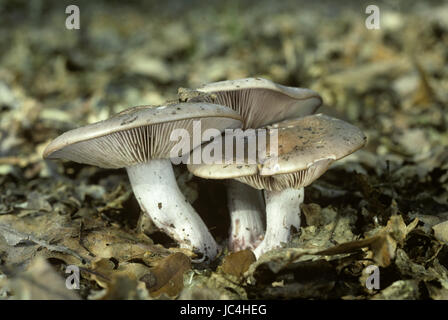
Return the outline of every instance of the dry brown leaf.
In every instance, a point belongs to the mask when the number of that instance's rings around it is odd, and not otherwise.
[[[136,300],[147,299],[149,298],[148,293],[146,289],[143,284],[133,277],[129,277],[129,276],[123,273],[116,273],[113,277],[107,289],[105,294],[101,298],[101,300]]]
[[[384,267],[388,266],[395,255],[396,246],[396,242],[390,235],[386,234],[379,234],[381,235],[374,236],[367,239],[349,242],[334,246],[334,247],[321,251],[315,254],[322,255],[328,255],[345,254],[353,252],[361,249],[367,247],[371,250],[372,254],[372,258],[378,266]]]
[[[92,264],[92,268],[88,270],[84,269],[87,278],[97,282],[99,286],[104,288],[108,288],[111,282],[113,282],[114,278],[120,276],[125,276],[131,279],[137,280],[146,274],[150,272],[150,268],[143,264],[139,263],[133,263],[123,262],[121,263],[111,258],[110,259],[104,258],[97,258]]]
[[[419,75],[419,83],[418,87],[413,96],[413,105],[421,107],[429,107],[433,102],[438,100],[432,87],[429,81],[427,73],[419,62],[415,58],[414,63]]]
[[[420,295],[419,288],[418,284],[419,284],[417,280],[400,280],[391,284],[391,285],[372,297],[373,300],[413,300],[418,299]]]
[[[74,290],[67,289],[65,280],[58,274],[44,258],[38,257],[31,262],[26,271],[15,276],[10,281],[10,285],[13,290],[13,294],[14,299],[31,300],[77,300],[79,297]]]
[[[114,268],[115,266],[113,262],[109,259],[105,258],[99,258],[92,262],[91,270],[89,270],[85,273],[85,277],[98,283],[98,285],[104,288],[107,288],[110,281],[112,277]]]
[[[406,225],[401,215],[392,215],[390,218],[386,226],[378,232],[376,238],[369,246],[372,253],[372,258],[378,266],[385,267],[389,266],[391,262],[395,257],[397,248],[397,245],[403,246],[408,233],[412,231],[418,224],[418,219],[414,219],[412,223]]]
[[[370,245],[370,249],[373,254],[373,259],[376,264],[381,267],[385,267],[389,266],[391,262],[395,257],[396,250],[397,246],[397,242],[388,234],[384,234],[377,237]]]
[[[397,246],[397,243],[403,245],[405,239],[408,233],[414,229],[418,223],[418,219],[414,219],[414,221],[407,226],[406,226],[401,215],[392,215],[386,226],[377,232],[377,234],[366,239],[353,241],[340,244],[325,250],[321,251],[315,254],[322,255],[330,255],[351,253],[360,249],[367,247],[371,250],[371,257],[377,265],[384,267],[388,266],[394,258]]]
[[[191,269],[191,263],[189,258],[185,255],[181,253],[175,253],[158,262],[156,266],[151,269],[150,273],[139,279],[144,282],[152,297],[158,297],[163,294],[165,294],[170,297],[174,297],[178,295],[184,286],[183,278],[184,272]]]
[[[121,262],[136,259],[145,259],[149,254],[162,255],[166,255],[170,252],[168,250],[159,245],[154,245],[150,239],[143,235],[134,233],[128,230],[120,230],[119,228],[107,227],[102,227],[97,230],[88,230],[83,234],[82,241],[83,246],[92,254],[97,257],[108,258],[112,257]]]
[[[441,223],[440,223],[432,227],[434,231],[434,235],[436,239],[443,242],[448,243],[448,221],[446,221]]]
[[[314,254],[319,255],[330,255],[345,254],[353,252],[369,246],[376,241],[377,241],[378,237],[379,236],[375,236],[366,239],[353,241],[348,242],[337,245],[328,249],[323,250],[316,253]]]
[[[382,234],[390,234],[394,239],[395,240],[401,244],[402,246],[407,235],[413,228],[408,229],[401,215],[392,215],[384,228],[377,233]],[[414,222],[409,225],[413,225],[415,221]]]
[[[100,300],[124,300],[135,299],[138,297],[137,293],[137,289],[138,281],[125,276],[126,275],[116,275],[110,282],[105,294]]]
[[[256,257],[252,251],[248,249],[232,253],[231,253],[225,257],[223,262],[221,266],[221,269],[224,273],[239,277],[243,275],[249,268],[252,263],[256,261]]]

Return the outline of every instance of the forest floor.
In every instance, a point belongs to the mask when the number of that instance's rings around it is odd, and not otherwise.
[[[79,30],[66,30],[64,2],[32,1],[8,1],[0,5],[0,299],[151,299],[156,298],[203,299],[448,299],[448,19],[448,5],[442,1],[378,1],[381,17],[380,30],[368,30],[365,24],[367,3],[352,1],[307,3],[298,1],[268,2],[211,1],[214,5],[192,2],[188,5],[166,0],[162,8],[157,1],[141,4],[137,0],[126,5],[115,2],[80,2],[81,24]],[[321,178],[305,189],[301,228],[287,247],[270,252],[255,262],[250,251],[229,254],[226,249],[211,265],[191,264],[194,253],[176,248],[176,244],[153,227],[149,219],[140,217],[140,210],[131,190],[125,170],[109,170],[63,161],[43,161],[41,152],[49,142],[64,131],[107,118],[128,107],[147,104],[157,105],[176,98],[178,87],[193,87],[209,82],[252,76],[263,77],[285,85],[312,88],[322,95],[325,105],[318,111],[345,120],[361,128],[369,139],[364,148],[336,163]],[[225,247],[229,225],[224,185],[218,181],[207,181],[191,176],[184,167],[175,167],[178,183],[203,218],[220,245]],[[80,269],[80,290],[66,290],[67,266]],[[378,267],[380,287],[369,289],[366,285],[370,280],[369,265]]]

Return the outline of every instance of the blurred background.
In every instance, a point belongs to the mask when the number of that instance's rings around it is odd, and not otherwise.
[[[208,82],[249,77],[264,77],[284,85],[311,88],[322,94],[324,104],[320,111],[359,126],[368,135],[368,144],[364,149],[341,161],[306,191],[306,201],[342,214],[352,215],[348,224],[350,235],[340,241],[352,240],[387,223],[392,213],[401,213],[406,224],[418,217],[423,234],[412,240],[425,246],[425,250],[408,254],[424,265],[434,237],[433,226],[448,219],[448,4],[444,1],[193,1],[16,1],[0,1],[0,224],[43,239],[64,243],[66,233],[78,239],[85,225],[120,228],[132,232],[143,229],[156,244],[174,245],[169,239],[156,232],[142,222],[124,170],[107,170],[66,162],[46,162],[41,159],[43,149],[55,137],[70,129],[104,119],[131,106],[162,103],[175,98],[179,87],[194,87]],[[219,241],[225,241],[229,223],[226,208],[224,188],[221,184],[201,181],[179,167],[176,171],[180,186],[204,218]],[[0,236],[0,265],[26,270],[29,262],[36,257],[39,246],[12,250],[10,241],[3,242]],[[379,7],[381,29],[371,30],[366,27],[366,8],[370,3]],[[80,30],[66,29],[66,7],[73,4],[80,8]],[[68,264],[71,260],[46,248],[53,265]],[[387,281],[391,284],[403,278],[403,272],[393,268]],[[439,249],[441,265],[448,265],[447,245]],[[95,258],[102,255],[102,242],[98,240],[96,249],[86,245]],[[0,296],[7,297],[14,291],[0,285]],[[416,297],[433,297],[431,289],[427,288]],[[304,216],[304,227],[314,224]],[[343,294],[356,296],[364,294],[356,291]],[[47,228],[59,223],[53,234]],[[86,297],[92,292],[87,289],[81,296]],[[121,256],[116,261],[129,261]]]

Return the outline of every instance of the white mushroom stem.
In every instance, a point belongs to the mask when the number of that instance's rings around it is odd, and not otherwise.
[[[227,201],[231,222],[229,241],[229,249],[232,251],[238,251],[246,249],[255,249],[259,245],[263,238],[264,232],[263,222],[264,218],[263,200],[261,191],[235,180],[227,180]]]
[[[218,251],[217,245],[204,222],[184,196],[178,187],[170,160],[152,160],[147,163],[141,164],[126,168],[128,173],[132,188],[136,198],[142,210],[149,215],[157,227],[162,230],[179,243],[180,247],[189,249],[203,254],[205,258],[213,259],[216,255]]]
[[[265,236],[262,242],[254,251],[257,260],[263,253],[282,246],[282,243],[289,243],[291,236],[291,228],[293,227],[297,230],[299,230],[300,224],[300,205],[303,201],[304,197],[304,188],[296,189],[289,188],[281,191],[271,191],[265,190],[266,210],[267,219]]]

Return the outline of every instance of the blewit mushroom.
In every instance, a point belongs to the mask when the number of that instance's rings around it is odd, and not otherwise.
[[[174,129],[185,129],[189,134],[189,143],[183,150],[185,155],[201,144],[202,132],[211,129],[222,131],[227,128],[237,128],[241,126],[240,116],[230,108],[208,103],[183,103],[155,107],[143,106],[131,108],[120,113],[107,120],[95,123],[66,132],[51,142],[44,151],[43,157],[53,159],[60,158],[105,168],[126,168],[134,194],[143,212],[148,213],[155,225],[174,239],[183,247],[201,253],[204,258],[213,259],[219,250],[216,243],[205,224],[178,188],[170,159],[171,151],[177,143],[169,138]],[[193,132],[198,130],[197,122],[201,125],[200,139],[194,139]]]
[[[179,89],[179,100],[184,101],[202,101],[224,105],[238,112],[243,118],[243,129],[256,129],[272,123],[276,123],[291,118],[296,118],[313,114],[322,105],[322,99],[318,93],[309,89],[284,86],[262,78],[244,78],[246,79],[230,80],[210,83],[195,89]],[[242,250],[247,248],[253,249],[263,236],[263,219],[265,215],[264,210],[260,209],[265,204],[259,200],[262,196],[261,192],[254,190],[247,186],[243,186],[235,182],[230,182],[226,184],[229,211],[231,222],[229,248],[233,251]]]
[[[227,187],[227,202],[231,220],[231,225],[228,245],[230,250],[235,252],[247,249],[253,250],[259,245],[263,238],[265,228],[263,220],[264,216],[264,201],[261,192],[245,184],[230,178],[226,183]]]
[[[300,206],[304,198],[304,188],[322,175],[328,168],[331,163],[352,153],[364,146],[366,139],[365,135],[356,127],[341,120],[329,117],[321,114],[317,114],[268,126],[268,134],[273,134],[274,130],[278,130],[278,151],[274,157],[268,156],[263,159],[258,159],[258,164],[189,164],[188,169],[195,175],[203,178],[216,179],[232,178],[256,188],[265,190],[266,214],[266,232],[263,240],[254,251],[257,258],[266,252],[290,241],[292,227],[298,230],[300,226]]]
[[[278,84],[266,79],[260,78],[244,78],[246,79],[229,80],[211,83],[206,84],[196,89],[187,89],[183,88],[179,89],[179,97],[181,101],[195,102],[199,101],[213,103],[229,107],[238,112],[243,117],[243,129],[264,127],[269,124],[280,122],[288,119],[301,117],[315,113],[322,103],[322,99],[318,93],[310,89],[305,88],[291,87]]]

